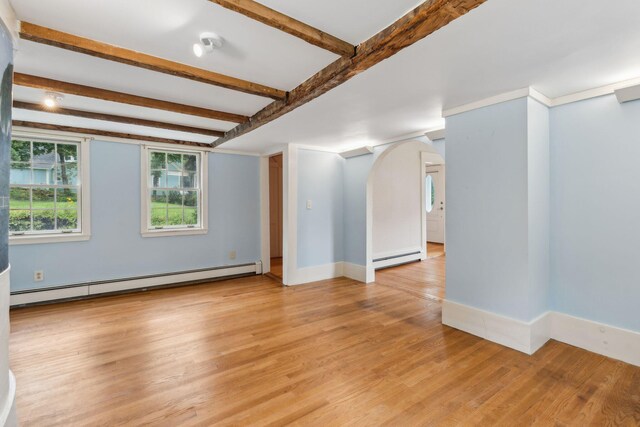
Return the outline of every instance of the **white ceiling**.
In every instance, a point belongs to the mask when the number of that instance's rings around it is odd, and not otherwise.
[[[389,140],[400,136],[443,126],[442,110],[532,85],[548,97],[556,97],[633,78],[640,76],[640,2],[633,0],[619,0],[614,3],[597,0],[488,0],[486,3],[437,32],[308,104],[253,132],[224,144],[223,148],[264,152],[284,142],[345,149]]]
[[[441,110],[530,85],[551,98],[640,76],[640,3],[635,0],[617,0],[614,4],[597,0],[490,0],[446,27],[301,108],[249,134],[224,144],[222,148],[263,152],[283,143],[298,143],[333,148],[359,146],[441,126]],[[334,60],[337,56],[204,0],[105,0],[101,1],[71,0],[12,0],[19,19],[43,25],[283,89],[288,91]],[[156,98],[249,115],[268,104],[270,100],[46,46],[21,41],[16,59],[17,71]],[[261,0],[265,4],[355,44],[371,37],[422,1],[418,0]],[[234,124],[100,101],[67,96],[63,106],[226,130]],[[229,41],[222,50],[200,60],[192,56],[190,48],[201,31],[216,31]],[[16,87],[15,99],[36,102],[42,95],[40,91]],[[61,116],[23,111],[18,113],[21,119],[55,120]],[[111,124],[115,131],[134,132],[127,125]],[[175,137],[175,132],[155,130],[158,136]],[[106,124],[95,122],[93,127],[105,129]],[[76,127],[87,121],[71,119]]]
[[[336,37],[356,45],[368,39],[390,25],[411,10],[421,4],[424,0],[339,0],[260,0],[260,3],[322,30]]]

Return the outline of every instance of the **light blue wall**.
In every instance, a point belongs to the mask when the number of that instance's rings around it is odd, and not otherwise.
[[[549,241],[550,231],[550,141],[549,108],[528,97],[527,101],[528,115],[528,150],[527,154],[528,186],[528,253],[530,290],[529,301],[531,318],[548,311],[550,302],[550,245]]]
[[[427,138],[427,143],[431,145],[441,156],[442,158],[446,160],[445,153],[446,153],[445,144],[446,140],[442,139],[434,141],[429,141]]]
[[[339,154],[300,149],[298,153],[298,244],[297,263],[299,268],[329,264],[344,261],[344,192],[343,188],[344,176],[343,164],[344,160]],[[312,200],[312,210],[306,208],[307,200]]]
[[[12,267],[12,291],[21,290],[188,270],[256,262],[260,258],[259,158],[255,157],[223,154],[209,154],[209,232],[205,235],[176,237],[142,238],[140,234],[140,147],[136,145],[94,141],[91,145],[91,209],[92,235],[90,241],[49,244],[16,246],[10,246],[10,260]],[[44,270],[45,282],[33,282],[33,270]],[[237,258],[229,261],[228,252],[237,250]]]
[[[354,264],[362,266],[366,266],[366,192],[367,180],[374,161],[374,155],[370,154],[352,158],[345,160],[344,167],[344,206],[345,210],[344,223],[345,261]]]
[[[639,267],[640,253],[640,101],[619,104],[615,96],[611,95],[554,108],[551,114],[551,278],[554,310],[612,325],[640,331],[640,272]]]
[[[526,321],[531,319],[531,309],[528,302],[529,290],[528,282],[527,163],[527,99],[524,98],[468,112],[447,118],[447,166],[446,173],[447,215],[446,227],[447,245],[447,299],[453,301]]]

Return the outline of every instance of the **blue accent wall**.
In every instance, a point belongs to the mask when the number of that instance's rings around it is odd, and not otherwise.
[[[8,217],[9,195],[9,179],[10,145],[11,122],[12,116],[12,88],[13,66],[13,43],[10,35],[3,22],[0,20],[0,140],[0,272],[5,271],[8,266]]]
[[[343,191],[344,173],[343,166],[344,160],[339,154],[300,149],[298,153],[298,237],[297,260],[298,268],[317,266],[344,261],[344,200]],[[312,200],[312,209],[308,210],[306,206],[308,200]]]
[[[90,241],[10,246],[10,259],[12,267],[12,291],[105,280],[256,262],[260,259],[260,230],[259,157],[210,153],[208,159],[209,163],[208,220],[209,232],[205,235],[144,238],[140,235],[141,194],[140,147],[136,145],[96,141],[91,143],[91,209],[92,235]],[[33,282],[34,270],[44,270],[44,282]],[[228,252],[237,250],[237,258],[229,261]]]
[[[351,158],[346,160],[344,166],[344,192],[345,216],[344,220],[345,234],[345,261],[354,264],[362,266],[366,266],[366,190],[368,177],[374,161],[374,156],[370,154]]]
[[[452,301],[526,321],[532,320],[529,300],[528,260],[527,133],[527,99],[524,98],[474,110],[447,118],[447,157],[446,180],[447,215],[446,222],[447,256],[447,299]]]
[[[640,271],[637,264],[640,259],[640,101],[619,104],[614,95],[610,95],[554,108],[551,112],[551,275],[553,309],[557,311],[640,332]]]

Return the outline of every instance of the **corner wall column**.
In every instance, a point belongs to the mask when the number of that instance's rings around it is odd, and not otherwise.
[[[549,338],[547,313],[549,301],[549,109],[530,97],[524,97],[447,117],[447,167],[446,174],[447,196],[447,298],[443,307],[443,323],[530,354],[542,346]]]

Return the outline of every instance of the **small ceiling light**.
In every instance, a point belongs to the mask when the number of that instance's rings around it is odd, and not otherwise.
[[[46,92],[45,97],[43,101],[44,105],[48,108],[55,108],[62,99],[63,99],[63,95],[60,94],[55,92]]]
[[[206,53],[212,53],[215,49],[219,49],[224,45],[224,40],[218,35],[214,33],[209,32],[205,32],[200,35],[200,42],[193,45],[193,52],[196,57],[202,57]]]

